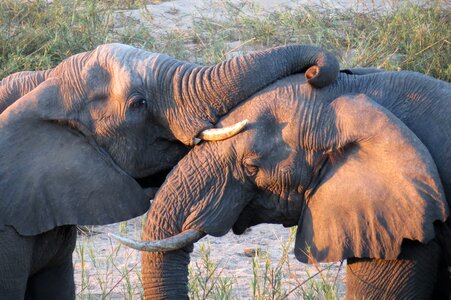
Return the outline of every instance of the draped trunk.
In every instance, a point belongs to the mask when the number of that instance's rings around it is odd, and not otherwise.
[[[190,260],[189,255],[192,250],[192,246],[188,248],[169,252],[142,252],[142,277],[144,290],[146,299],[186,299],[188,292],[188,265]],[[182,201],[181,202],[175,194],[171,194],[167,188],[164,191],[160,192],[154,201],[148,215],[147,221],[143,233],[143,240],[159,240],[176,235],[181,232],[186,216]]]
[[[183,249],[169,252],[142,252],[142,275],[143,287],[146,299],[186,299],[188,292],[188,266],[190,259],[189,255],[192,250],[192,246],[187,249]],[[173,227],[172,220],[164,221],[160,219],[170,214],[170,212],[166,212],[166,208],[172,207],[170,204],[166,205],[163,204],[161,208],[165,212],[159,215],[149,214],[143,235],[143,239],[148,240],[154,240],[163,239],[177,234],[181,231]]]
[[[164,108],[171,130],[177,139],[188,145],[193,145],[193,139],[200,132],[213,126],[218,120],[222,116],[238,104],[266,86],[282,78],[295,73],[307,72],[307,82],[316,87],[323,87],[333,82],[338,75],[339,65],[335,57],[322,49],[314,46],[304,45],[290,45],[257,52],[233,58],[211,67],[204,67],[183,63],[175,66],[169,77],[172,81],[172,97]]]
[[[143,240],[159,240],[173,236],[185,231],[192,229],[214,236],[221,236],[227,233],[251,198],[253,191],[252,186],[243,186],[242,174],[236,171],[229,161],[236,158],[226,156],[227,147],[219,149],[211,143],[207,143],[200,147],[196,148],[189,152],[167,177],[171,178],[157,194],[149,211],[143,235]],[[142,269],[143,283],[146,299],[182,299],[187,297],[187,282],[189,258],[189,254],[192,250],[192,246],[183,249],[164,253],[158,252],[142,252]],[[189,184],[190,190],[186,188]]]

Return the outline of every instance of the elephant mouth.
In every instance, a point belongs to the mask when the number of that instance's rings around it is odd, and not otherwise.
[[[237,220],[232,227],[232,229],[234,234],[239,235],[243,234],[246,230],[248,228],[258,224],[253,217],[252,209],[248,204],[240,214]]]
[[[161,187],[165,180],[168,174],[171,172],[172,168],[167,168],[148,176],[140,178],[135,178],[135,179],[141,187],[145,190],[147,195],[151,198],[153,198],[156,193],[160,187]]]
[[[276,199],[272,197],[263,198],[264,202],[256,196],[241,212],[236,221],[232,227],[234,234],[241,235],[250,227],[263,223],[281,224],[285,227],[291,227],[297,225],[302,210],[301,206],[289,212],[278,209],[276,206],[268,205],[267,199]],[[300,197],[297,202],[302,203],[304,197]]]

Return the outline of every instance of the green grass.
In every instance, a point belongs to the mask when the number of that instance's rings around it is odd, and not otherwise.
[[[234,4],[227,0],[215,1],[217,9],[215,18],[204,16],[201,11],[195,19],[193,29],[178,29],[161,35],[138,20],[117,11],[128,9],[140,9],[141,17],[148,22],[152,17],[151,11],[144,8],[144,0],[73,0],[56,0],[49,4],[43,0],[30,1],[4,0],[0,3],[0,78],[20,70],[45,69],[52,67],[65,58],[79,52],[90,50],[102,43],[119,42],[131,44],[157,52],[162,52],[183,59],[205,64],[216,63],[239,51],[246,51],[290,43],[308,43],[320,45],[332,50],[340,56],[344,67],[357,66],[380,67],[391,70],[412,70],[424,73],[451,82],[451,48],[450,44],[451,30],[449,23],[451,11],[445,0],[433,0],[426,6],[416,5],[409,1],[392,1],[392,10],[383,13],[369,8],[365,11],[337,10],[325,4],[321,7],[297,6],[291,9],[281,9],[275,12],[268,12],[245,1]]]
[[[340,57],[342,67],[364,66],[379,67],[391,70],[414,70],[447,81],[451,81],[451,26],[451,9],[446,0],[432,0],[425,6],[416,5],[409,1],[391,1],[391,10],[383,12],[368,9],[363,11],[334,9],[326,4],[318,7],[302,6],[268,12],[246,1],[235,3],[225,0],[212,1],[216,9],[215,17],[209,17],[201,12],[196,16],[191,30],[180,28],[162,34],[144,24],[152,21],[152,12],[144,7],[145,3],[160,1],[129,0],[55,0],[50,4],[43,0],[26,1],[12,0],[1,0],[0,5],[0,79],[12,73],[23,70],[34,70],[51,68],[67,57],[80,52],[90,50],[103,43],[118,42],[130,44],[156,52],[166,53],[180,59],[203,64],[213,64],[236,54],[288,43],[306,43],[319,45],[331,50]],[[89,236],[80,236],[75,253],[77,274],[78,299],[141,299],[142,295],[139,254],[112,242],[107,249],[99,249],[95,242],[99,235]],[[251,280],[245,283],[252,299],[339,299],[337,275],[340,268],[336,265],[322,265],[313,270],[303,272],[302,281],[298,272],[293,270],[293,265],[298,263],[289,254],[292,247],[292,235],[289,240],[278,242],[282,249],[280,258],[276,263],[263,251],[258,251],[248,262],[253,275]],[[190,265],[190,296],[194,299],[234,299],[234,289],[240,284],[236,278],[224,271],[223,263],[212,261],[208,244],[202,246],[200,260]],[[117,231],[132,237],[140,237],[141,227],[132,228],[126,223],[122,223]],[[132,18],[125,10],[138,9],[143,21]],[[102,292],[95,294],[90,291],[95,286]]]
[[[248,13],[251,9],[246,2],[239,6],[226,2],[225,20],[220,21],[201,18],[196,22],[195,35],[202,37],[201,47],[207,55],[206,62],[211,63],[224,59],[228,50],[221,46],[232,40],[251,41],[246,46],[267,47],[290,43],[306,43],[320,45],[332,50],[342,58],[342,65],[346,67],[357,66],[381,67],[390,70],[411,70],[424,73],[446,81],[451,81],[451,29],[449,22],[451,15],[450,6],[443,1],[432,1],[427,7],[413,4],[409,1],[401,1],[394,6],[392,11],[384,13],[372,10],[361,12],[350,10],[339,11],[326,6],[320,7],[299,6],[295,8],[268,13],[254,8],[254,13]]]
[[[17,71],[24,70],[45,69],[53,67],[65,58],[77,53],[90,50],[101,44],[116,41],[125,43],[135,41],[152,39],[142,31],[137,33],[125,30],[125,33],[117,34],[113,22],[113,10],[116,9],[137,7],[139,1],[104,0],[100,1],[92,0],[85,1],[79,0],[72,1],[64,0],[56,0],[49,4],[43,0],[30,1],[2,0],[0,4],[0,78]]]

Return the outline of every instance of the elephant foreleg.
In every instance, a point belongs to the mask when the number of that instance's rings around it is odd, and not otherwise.
[[[33,251],[34,269],[31,275],[28,279],[25,299],[44,299],[53,300],[63,299],[68,300],[75,299],[75,294],[74,271],[72,261],[72,253],[75,247],[77,230],[75,226],[61,226],[36,237]]]
[[[25,298],[26,300],[43,299],[53,300],[66,299],[68,300],[75,299],[75,291],[74,274],[71,255],[69,255],[66,262],[63,262],[59,265],[50,267],[42,270],[28,279],[27,288]]]
[[[435,299],[438,295],[434,293],[439,281],[439,272],[441,265],[441,250],[439,245],[434,241],[427,244],[411,241],[407,241],[403,243],[402,253],[397,260],[392,260],[357,258],[348,259],[346,280],[347,290],[347,299]]]
[[[0,299],[12,300],[15,299],[23,299],[26,291],[26,286],[29,273],[32,263],[32,259],[31,255],[33,248],[33,238],[22,238],[11,226],[5,226],[5,228],[0,230]]]

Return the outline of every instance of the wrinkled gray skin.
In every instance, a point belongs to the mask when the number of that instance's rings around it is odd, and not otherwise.
[[[2,79],[0,86],[0,298],[68,299],[75,298],[71,254],[74,248],[76,237],[74,224],[102,224],[116,222],[143,214],[148,208],[148,200],[153,187],[158,187],[167,173],[187,151],[198,133],[213,126],[218,119],[238,103],[275,80],[297,72],[310,71],[311,83],[317,86],[325,85],[333,81],[338,73],[338,64],[333,57],[316,47],[295,45],[271,49],[235,58],[211,67],[203,67],[179,61],[164,55],[149,52],[120,44],[102,45],[93,51],[72,56],[50,71],[21,72]],[[136,179],[150,187],[150,193],[146,194]],[[319,68],[306,69],[317,64]]]
[[[288,226],[298,225],[295,247],[296,258],[302,262],[335,261],[348,258],[347,273],[347,299],[448,299],[450,283],[447,268],[450,264],[451,233],[448,215],[451,196],[451,84],[412,72],[379,72],[363,69],[340,74],[335,84],[316,90],[304,82],[303,75],[295,75],[277,82],[230,112],[219,124],[228,125],[246,118],[250,122],[244,131],[227,140],[201,144],[189,152],[172,171],[157,194],[148,215],[143,237],[147,240],[158,240],[192,229],[216,236],[222,236],[232,228],[239,235],[248,227],[261,223],[276,223]],[[145,294],[147,299],[182,299],[187,293],[187,268],[191,246],[181,250],[163,253],[143,253],[142,263]]]

